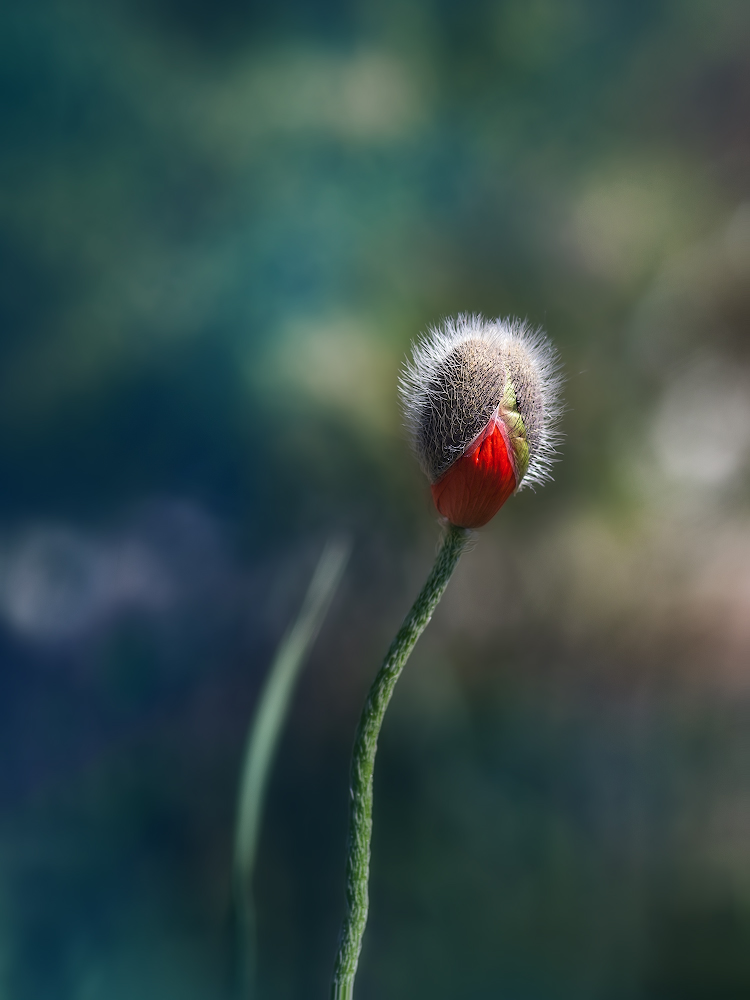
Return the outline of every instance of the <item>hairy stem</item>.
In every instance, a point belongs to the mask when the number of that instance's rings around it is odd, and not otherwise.
[[[368,887],[372,822],[373,774],[378,739],[384,716],[398,678],[415,644],[430,620],[470,535],[469,530],[450,525],[430,575],[397,634],[371,687],[358,726],[353,749],[350,778],[350,808],[348,850],[346,873],[346,897],[347,909],[335,964],[331,996],[333,1000],[352,1000],[356,972],[368,914]]]

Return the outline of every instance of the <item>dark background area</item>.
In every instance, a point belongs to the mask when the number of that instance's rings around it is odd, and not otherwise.
[[[326,997],[342,911],[348,753],[367,684],[428,569],[439,534],[434,509],[400,425],[396,376],[412,339],[430,323],[460,311],[519,315],[545,327],[561,352],[566,378],[565,440],[553,485],[515,497],[477,538],[406,670],[386,721],[377,765],[371,914],[358,981],[358,999],[733,1000],[750,994],[750,8],[744,0],[548,0],[244,3],[239,0],[43,0],[0,9],[0,997],[16,1000],[216,1000],[233,996],[230,872],[236,788],[247,726],[273,652],[298,607],[325,539],[346,530],[355,541],[351,565],[300,683],[272,779],[257,868],[258,996],[266,1000]]]

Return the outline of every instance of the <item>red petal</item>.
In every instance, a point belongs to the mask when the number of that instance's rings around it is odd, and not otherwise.
[[[457,527],[476,528],[485,525],[496,513],[513,492],[516,485],[514,469],[510,456],[509,448],[499,422],[493,417],[485,429],[472,444],[465,454],[452,465],[439,481],[431,487],[433,499],[439,512]]]

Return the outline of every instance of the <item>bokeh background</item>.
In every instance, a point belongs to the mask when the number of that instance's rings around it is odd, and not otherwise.
[[[342,911],[348,753],[365,689],[436,552],[437,518],[400,426],[395,380],[411,339],[429,323],[459,311],[520,315],[546,327],[560,349],[567,379],[564,447],[553,485],[515,497],[477,538],[399,685],[383,734],[377,772],[371,918],[357,987],[360,999],[725,1000],[750,996],[750,6],[743,0],[173,0],[41,0],[0,6],[0,998],[16,1000],[221,1000],[235,996],[229,886],[235,801],[245,731],[273,652],[297,610],[325,539],[345,531],[355,540],[352,560],[297,691],[271,784],[256,877],[260,1000],[325,998]]]

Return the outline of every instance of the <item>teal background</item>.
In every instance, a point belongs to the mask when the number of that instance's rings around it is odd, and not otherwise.
[[[368,681],[429,568],[439,532],[427,489],[401,431],[395,383],[410,341],[430,323],[461,311],[519,315],[547,328],[565,364],[565,440],[553,485],[514,497],[475,541],[401,681],[384,728],[376,775],[371,917],[358,982],[358,999],[731,1000],[750,995],[750,13],[743,0],[380,0],[258,3],[235,0],[42,0],[0,8],[0,997],[15,1000],[218,1000],[235,996],[229,882],[236,787],[244,737],[263,676],[328,536],[346,530],[355,541],[351,565],[302,679],[274,771],[258,861],[259,999],[325,998],[342,911],[348,751]]]

